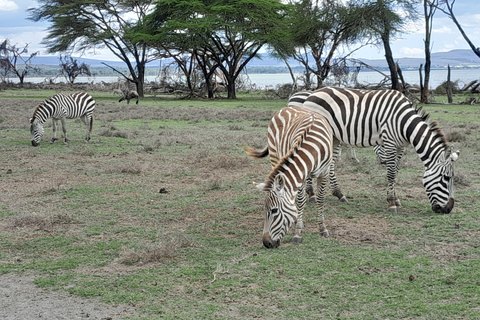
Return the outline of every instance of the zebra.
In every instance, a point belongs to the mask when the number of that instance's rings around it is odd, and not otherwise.
[[[407,144],[413,146],[424,165],[425,171],[422,181],[429,199],[433,211],[437,213],[450,213],[454,206],[453,189],[453,162],[459,158],[459,151],[453,151],[453,147],[448,144],[445,136],[435,121],[431,121],[428,114],[420,107],[414,106],[401,92],[394,90],[364,90],[329,87],[325,87],[309,95],[302,106],[307,109],[321,114],[326,117],[334,132],[334,144],[344,143],[352,146],[363,147],[379,145],[383,146],[385,160],[387,167],[387,177],[388,181],[387,198],[390,212],[395,213],[401,205],[400,201],[396,195],[395,186],[401,158]],[[331,175],[334,172],[334,161],[332,161]],[[338,187],[336,191],[341,195],[341,191]]]
[[[332,193],[335,196],[337,196],[340,202],[346,202],[348,201],[341,191],[338,185],[335,174],[334,169],[334,162],[340,158],[341,154],[341,150],[342,144],[338,144],[333,151],[333,158],[331,166],[330,175],[330,181]],[[302,107],[305,101],[314,91],[305,90],[294,93],[289,99],[286,106],[295,106]],[[380,164],[385,164],[383,147],[379,145],[373,147],[375,153],[377,154],[377,158]],[[311,200],[315,201],[313,187],[311,178],[307,178],[306,191],[309,196]],[[351,158],[357,162],[360,162],[356,156],[355,148],[350,146]]]
[[[333,135],[332,129],[324,117],[299,107],[286,106],[276,113],[271,120],[268,131],[268,146],[260,151],[248,146],[243,147],[251,158],[262,158],[269,155],[272,169],[265,183],[257,184],[257,188],[267,192],[265,199],[265,220],[262,240],[265,247],[270,248],[276,248],[292,224],[296,222],[296,231],[292,242],[302,242],[301,234],[303,227],[303,209],[306,203],[305,188],[306,177],[317,177],[317,190],[318,224],[320,233],[324,236],[328,236],[329,234],[324,222],[324,202],[328,171],[332,157]]]
[[[68,142],[66,130],[65,119],[81,118],[87,127],[87,134],[85,140],[87,143],[90,139],[90,137],[93,126],[93,113],[95,106],[95,101],[90,94],[82,92],[78,92],[76,93],[59,93],[45,100],[37,106],[30,121],[30,130],[32,137],[31,143],[34,147],[39,145],[44,132],[44,128],[43,126],[46,120],[51,117],[53,125],[53,136],[50,143],[54,143],[57,139],[56,136],[58,121],[59,119],[61,122],[64,135],[64,143],[67,144]]]

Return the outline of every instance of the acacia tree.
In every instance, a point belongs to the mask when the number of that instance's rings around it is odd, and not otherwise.
[[[403,28],[408,21],[416,20],[417,16],[417,12],[414,6],[414,2],[410,0],[374,0],[369,2],[365,5],[366,21],[368,28],[379,44],[383,46],[385,54],[385,58],[390,71],[391,85],[392,89],[401,90],[400,86],[397,65],[394,59],[390,43],[396,37],[403,32]]]
[[[295,9],[292,15],[292,21],[290,30],[290,38],[277,49],[290,55],[305,67],[305,80],[306,88],[310,87],[310,77],[311,73],[316,76],[317,87],[321,87],[329,75],[332,69],[342,65],[346,57],[369,42],[368,35],[365,31],[365,19],[363,6],[355,1],[347,1],[325,0],[321,1],[311,0],[304,0],[294,3]],[[348,53],[341,55],[340,48],[349,47]],[[289,53],[288,42],[295,48],[293,54]],[[358,40],[364,40],[363,44]],[[309,60],[313,57],[313,63]]]
[[[232,99],[236,98],[235,82],[247,64],[272,37],[278,37],[280,32],[285,30],[285,20],[281,19],[285,16],[286,5],[277,0],[241,0],[237,1],[219,0],[214,1],[206,0],[193,1],[175,0],[158,0],[154,11],[142,21],[139,27],[133,30],[133,38],[137,41],[143,41],[157,48],[167,47],[180,51],[188,50],[189,53],[196,56],[196,60],[202,69],[207,82],[211,81],[207,76],[212,77],[216,69],[220,70],[226,83],[228,98]]]
[[[29,19],[35,21],[45,20],[52,23],[47,35],[43,42],[47,47],[50,53],[93,50],[101,48],[106,48],[127,65],[128,75],[110,66],[114,70],[121,74],[125,79],[135,84],[138,95],[143,96],[143,91],[146,64],[154,58],[145,44],[132,42],[124,36],[125,32],[145,16],[151,9],[152,0],[116,0],[98,1],[94,0],[86,1],[71,0],[67,1],[59,0],[37,0],[39,7],[29,9],[30,14]]]
[[[480,58],[480,47],[476,47],[474,43],[472,42],[463,29],[461,25],[455,16],[453,8],[455,3],[455,0],[439,0],[437,6],[438,9],[440,10],[450,18],[454,23],[455,24],[465,40],[476,55]]]
[[[20,84],[23,85],[26,75],[31,72],[36,72],[39,68],[33,65],[32,64],[32,60],[39,52],[35,52],[28,55],[28,44],[25,44],[22,48],[15,45],[10,44],[9,39],[5,39],[0,45],[0,68],[2,75],[4,81],[9,73],[13,74],[18,77]],[[27,53],[26,57],[22,56]]]

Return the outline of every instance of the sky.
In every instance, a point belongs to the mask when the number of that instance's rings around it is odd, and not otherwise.
[[[49,22],[34,22],[27,19],[29,15],[27,8],[40,6],[37,2],[32,0],[0,0],[0,40],[9,39],[11,43],[21,47],[28,43],[29,53],[38,51],[40,56],[47,55],[46,47],[41,44],[42,39],[46,36],[49,25]],[[432,52],[443,52],[455,49],[471,49],[449,17],[438,10],[434,17],[432,39]],[[424,58],[424,25],[421,21],[415,24],[408,24],[406,32],[391,42],[394,58]],[[476,46],[480,47],[480,0],[456,0],[454,7],[455,14],[470,39]],[[383,59],[384,55],[382,49],[374,47],[364,47],[354,53],[353,58],[378,59]],[[88,53],[82,57],[103,60],[119,60],[107,50],[101,50],[94,53]],[[80,54],[73,54],[73,56],[80,56]]]

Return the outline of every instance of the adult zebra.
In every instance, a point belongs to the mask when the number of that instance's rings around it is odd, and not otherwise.
[[[383,145],[384,149],[388,183],[387,198],[389,205],[389,211],[396,212],[401,203],[395,193],[395,184],[401,158],[405,148],[409,144],[413,146],[424,165],[425,171],[422,181],[427,193],[433,211],[437,213],[450,213],[454,206],[453,190],[452,188],[454,171],[452,162],[458,159],[459,151],[453,152],[441,130],[434,121],[430,121],[427,114],[420,108],[414,107],[410,101],[400,92],[393,90],[360,90],[330,87],[325,87],[308,96],[303,104],[304,108],[321,114],[326,117],[332,127],[337,145],[340,142],[353,146],[361,147]]]
[[[95,106],[95,101],[91,95],[83,92],[79,92],[75,93],[59,93],[47,99],[37,106],[30,121],[30,131],[32,135],[31,146],[38,146],[44,133],[44,128],[43,126],[46,120],[51,117],[53,126],[53,136],[50,143],[54,143],[57,139],[56,136],[58,121],[59,119],[61,121],[64,134],[64,142],[66,145],[68,141],[67,137],[65,119],[81,118],[87,127],[86,143],[90,140],[90,137],[93,126],[93,113]]]
[[[342,143],[338,143],[334,146],[333,153],[333,158],[331,164],[331,168],[329,174],[331,189],[332,194],[338,198],[342,202],[347,202],[347,198],[342,193],[337,181],[334,168],[335,168],[335,162],[340,158]],[[286,106],[294,106],[303,107],[303,104],[308,97],[314,92],[306,90],[294,93],[289,99]],[[379,146],[374,146],[374,150],[380,163],[383,164],[385,163],[384,158],[384,151],[382,146],[378,145]],[[306,185],[306,191],[309,196],[313,199],[314,195],[312,184],[312,180],[308,177]],[[350,147],[351,154],[351,158],[359,162],[356,156],[355,147]]]
[[[306,177],[318,177],[317,186],[318,223],[321,234],[327,236],[328,232],[324,223],[324,206],[325,190],[330,162],[332,158],[333,136],[332,129],[324,117],[299,107],[285,107],[276,113],[271,120],[268,131],[268,146],[260,151],[250,147],[243,147],[248,155],[254,158],[262,158],[268,155],[272,165],[272,169],[265,183],[260,184],[256,187],[267,192],[265,199],[265,220],[262,240],[265,247],[274,248],[280,246],[280,241],[294,222],[296,222],[296,230],[293,242],[301,242],[301,232],[303,228],[303,209],[306,203],[305,188]],[[294,200],[297,199],[298,209]]]

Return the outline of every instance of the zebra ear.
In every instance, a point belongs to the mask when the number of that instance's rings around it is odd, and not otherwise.
[[[264,189],[266,185],[265,183],[259,183],[253,182],[253,185],[258,189],[261,191],[264,191]]]
[[[458,150],[456,151],[450,155],[450,158],[452,162],[456,161],[457,160],[459,156],[460,150]]]
[[[280,173],[276,175],[274,179],[272,188],[278,193],[282,192],[285,186],[285,179],[283,174],[281,173]]]

